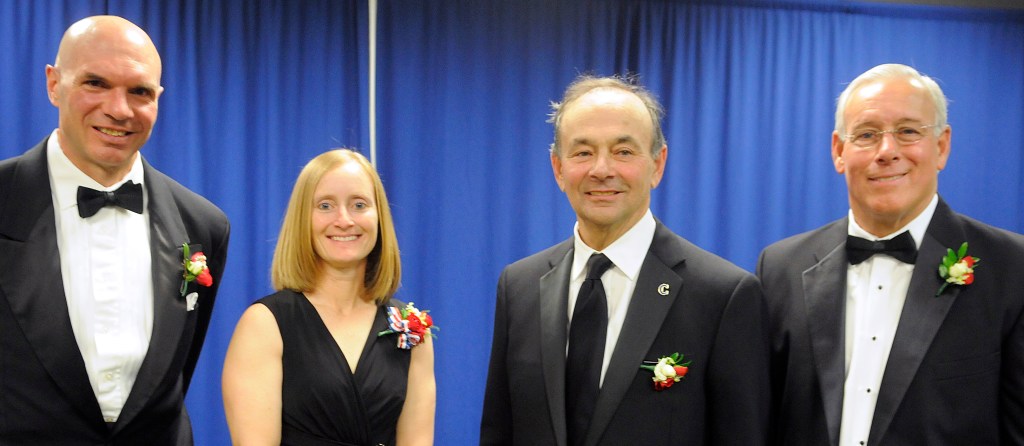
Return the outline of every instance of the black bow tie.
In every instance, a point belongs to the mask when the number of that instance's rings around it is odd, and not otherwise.
[[[850,235],[847,239],[846,247],[849,264],[856,265],[866,260],[875,254],[887,254],[905,263],[914,264],[917,256],[917,246],[908,230],[891,239],[872,241]]]
[[[143,210],[143,196],[142,185],[129,181],[114,191],[98,191],[87,187],[79,186],[77,193],[77,198],[79,215],[83,218],[87,218],[93,216],[102,208],[109,205],[118,206],[133,212],[141,214]]]

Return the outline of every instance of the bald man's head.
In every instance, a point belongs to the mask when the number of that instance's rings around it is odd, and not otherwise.
[[[95,16],[83,19],[70,26],[63,36],[53,65],[46,68],[47,88],[50,100],[59,110],[58,138],[62,150],[74,165],[101,184],[109,185],[117,182],[127,174],[139,151],[149,138],[157,117],[158,99],[163,90],[160,84],[162,67],[160,57],[150,37],[138,26],[121,17],[111,16]]]
[[[158,77],[162,69],[162,65],[159,54],[148,34],[135,24],[121,17],[115,16],[92,16],[80,20],[71,25],[65,32],[60,43],[54,65],[59,67],[64,63],[75,63],[75,58],[83,52],[79,49],[84,45],[109,45],[113,43],[123,43],[130,47],[134,47],[139,52],[138,56],[150,59],[156,66]]]

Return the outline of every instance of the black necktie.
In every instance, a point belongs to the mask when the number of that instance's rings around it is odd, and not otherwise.
[[[77,198],[79,215],[83,218],[87,218],[93,216],[102,208],[109,205],[118,206],[133,212],[141,214],[143,210],[143,196],[142,185],[129,181],[114,191],[99,191],[81,186],[77,189]]]
[[[905,263],[914,264],[917,256],[917,246],[908,230],[891,239],[885,240],[872,241],[850,235],[847,239],[846,247],[848,259],[851,265],[856,265],[866,260],[875,254],[887,254]]]
[[[580,445],[584,441],[600,388],[600,378],[603,359],[608,318],[607,311],[607,301],[601,277],[613,264],[604,254],[595,254],[587,262],[587,276],[579,291],[570,325],[570,330],[566,363],[566,410],[569,445]]]

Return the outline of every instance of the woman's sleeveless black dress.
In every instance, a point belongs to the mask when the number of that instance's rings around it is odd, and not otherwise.
[[[341,350],[313,306],[303,294],[285,290],[256,301],[269,308],[277,321],[283,341],[282,430],[282,446],[394,445],[397,424],[405,399],[411,351],[397,348],[395,335],[378,336],[378,332],[389,329],[384,306],[378,311],[358,362],[357,372],[353,375]],[[402,306],[400,302],[392,300],[388,306]]]

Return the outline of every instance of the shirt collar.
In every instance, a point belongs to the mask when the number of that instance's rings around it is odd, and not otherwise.
[[[630,280],[635,281],[638,276],[644,260],[651,245],[656,227],[656,223],[649,208],[642,218],[629,230],[602,251],[613,263],[615,267],[624,273]],[[590,247],[579,237],[579,222],[574,227],[574,257],[570,277],[574,280],[584,275],[587,262],[590,256],[597,251]]]
[[[123,179],[108,187],[103,186],[76,167],[65,154],[60,145],[57,130],[53,130],[47,142],[47,161],[51,187],[57,208],[63,210],[73,206],[77,206],[77,192],[79,185],[101,191],[114,191],[129,180],[139,184],[143,184],[144,172],[142,166],[142,154],[136,157],[129,172]]]
[[[909,230],[915,242],[918,249],[920,249],[923,239],[932,218],[938,202],[938,196],[936,193],[925,210],[905,226],[883,237],[877,237],[871,234],[858,225],[855,220],[852,209],[849,212],[848,235],[856,236],[870,240],[888,240],[904,232]]]

